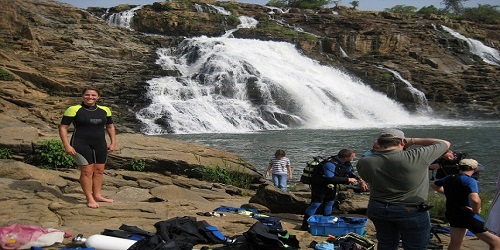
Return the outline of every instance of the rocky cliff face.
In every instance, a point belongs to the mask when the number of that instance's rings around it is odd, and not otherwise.
[[[402,15],[380,12],[367,12],[355,11],[345,8],[336,9],[310,10],[290,9],[285,13],[262,6],[229,2],[214,3],[236,15],[244,15],[256,18],[259,22],[256,29],[242,29],[235,33],[235,37],[287,41],[295,44],[309,56],[326,64],[342,68],[371,85],[375,89],[385,93],[411,110],[415,109],[415,100],[402,81],[396,78],[380,66],[397,71],[407,80],[424,93],[430,104],[438,113],[451,117],[466,117],[499,118],[498,77],[498,65],[494,66],[483,62],[481,58],[471,53],[467,43],[454,37],[442,29],[443,25],[495,48],[500,45],[499,38],[498,25],[488,25],[451,20],[444,17],[432,16],[425,18],[417,16]],[[133,22],[133,27],[139,31],[164,34],[176,34],[185,36],[222,35],[226,30],[237,27],[233,17],[211,12],[209,7],[201,3],[195,8],[191,5],[164,3],[157,3],[149,7],[142,8]]]
[[[156,76],[172,74],[159,68],[154,62],[156,58],[155,49],[161,46],[177,45],[185,36],[207,35],[212,36],[222,35],[225,30],[236,27],[239,15],[252,16],[260,22],[256,29],[241,30],[233,34],[237,37],[288,41],[294,43],[307,54],[325,64],[340,67],[412,109],[415,104],[403,83],[387,71],[375,66],[383,66],[398,71],[417,88],[424,92],[431,106],[439,113],[452,117],[499,119],[499,66],[489,65],[470,53],[465,43],[440,30],[440,25],[444,25],[493,47],[500,46],[498,25],[483,25],[474,23],[453,21],[442,17],[425,18],[374,12],[363,12],[344,9],[306,10],[292,9],[285,13],[257,5],[228,2],[210,2],[231,11],[231,15],[223,15],[215,11],[210,11],[211,6],[201,2],[190,4],[160,2],[146,6],[139,10],[132,22],[133,31],[109,26],[102,17],[104,10],[95,8],[84,10],[50,0],[22,0],[16,1],[0,0],[0,43],[1,73],[12,75],[14,79],[2,78],[0,105],[1,113],[18,121],[29,124],[46,131],[53,131],[63,111],[68,105],[79,101],[79,91],[85,85],[94,84],[103,90],[103,103],[113,109],[119,132],[137,132],[140,126],[133,113],[148,102],[143,95],[146,80]],[[115,10],[124,10],[132,6],[117,6]],[[163,35],[161,39],[151,33]]]

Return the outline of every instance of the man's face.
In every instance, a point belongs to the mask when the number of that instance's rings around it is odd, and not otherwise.
[[[450,152],[445,152],[447,153],[443,154],[442,158],[446,160],[450,161],[454,159],[454,156],[452,151],[448,151]]]
[[[349,163],[350,162],[352,161],[356,158],[356,154],[354,153],[352,153],[351,156],[346,159]]]

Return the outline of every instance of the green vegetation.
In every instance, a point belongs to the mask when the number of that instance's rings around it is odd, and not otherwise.
[[[15,77],[10,73],[1,68],[0,69],[0,80],[5,81],[11,81],[15,80]]]
[[[433,218],[445,221],[445,209],[446,211],[445,204],[445,196],[441,194],[430,193],[428,201],[429,204],[435,206],[430,210],[429,210],[431,218]]]
[[[33,164],[39,167],[49,169],[53,169],[73,167],[75,166],[75,162],[72,156],[66,154],[64,147],[61,141],[55,139],[50,140],[45,140],[40,143],[40,147],[35,149],[35,154]]]
[[[317,37],[308,33],[299,32],[290,28],[285,27],[282,25],[272,20],[267,19],[263,18],[259,18],[259,23],[257,27],[265,30],[270,33],[275,34],[274,36],[283,38],[289,41],[300,39],[315,41],[319,40],[318,39]]]
[[[178,3],[189,4],[193,4],[191,3],[195,2],[197,1],[185,0],[167,0],[164,2],[173,2]]]
[[[166,4],[162,4],[158,2],[153,3],[152,8],[153,10],[161,12],[159,11],[168,11],[172,10],[172,8],[168,2],[168,0]]]
[[[391,8],[387,8],[383,11],[404,14],[419,14],[428,17],[431,15],[444,15],[450,18],[457,19],[461,19],[481,23],[496,24],[500,23],[500,15],[499,6],[493,6],[488,4],[484,5],[479,4],[476,8],[464,8],[456,6],[457,2],[452,4],[456,7],[449,7],[442,9],[437,9],[434,5],[426,6],[422,7],[420,10],[416,11],[417,8],[413,6],[397,5]],[[461,10],[459,11],[453,10],[453,12],[449,12],[450,8],[453,9],[457,8]]]
[[[484,5],[479,4],[477,8],[466,8],[463,13],[461,17],[466,20],[481,23],[495,24],[499,24],[500,22],[500,15],[499,6],[495,6],[489,5],[488,4]]]
[[[387,12],[388,12],[404,14],[412,14],[416,13],[417,9],[416,7],[412,6],[401,5],[397,5],[391,8],[387,8],[383,10]]]
[[[146,161],[144,159],[134,158],[133,157],[131,164],[132,169],[135,171],[143,171],[145,169],[146,165]]]
[[[319,8],[332,3],[332,1],[330,0],[270,0],[267,4],[268,6],[281,7],[290,7],[297,8],[310,9]]]
[[[247,189],[249,189],[253,181],[254,177],[248,174],[243,173],[239,171],[231,170],[218,166],[211,166],[207,167],[191,170],[197,172],[201,175],[201,180],[209,182],[223,183],[224,184],[231,185]]]
[[[356,9],[359,5],[359,1],[353,1],[348,3],[352,5],[352,9]]]
[[[223,7],[228,11],[232,13],[234,15],[240,11],[241,9],[238,3],[236,2],[228,1],[230,2],[218,2],[219,5]]]
[[[415,13],[423,15],[427,17],[431,15],[446,15],[448,12],[442,9],[439,9],[434,6],[435,5],[431,5],[429,6],[425,6],[423,7]]]
[[[12,157],[10,149],[6,148],[0,148],[0,159],[11,159]]]
[[[288,1],[286,0],[270,0],[267,4],[268,6],[279,7],[287,7],[288,5]]]
[[[453,12],[454,13],[460,13],[462,12],[464,8],[463,5],[467,0],[442,0],[441,4],[445,5],[445,6],[444,10]]]

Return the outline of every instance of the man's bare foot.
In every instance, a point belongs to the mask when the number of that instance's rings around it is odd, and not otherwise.
[[[99,208],[99,204],[95,201],[89,201],[87,204],[88,207],[91,208]]]
[[[100,202],[105,202],[112,203],[115,201],[112,199],[110,199],[102,197],[94,197],[95,201]]]

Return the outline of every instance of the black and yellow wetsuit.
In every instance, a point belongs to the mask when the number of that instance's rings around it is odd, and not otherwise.
[[[74,131],[71,138],[70,145],[74,148],[77,153],[75,158],[77,165],[102,164],[106,163],[107,155],[107,143],[105,137],[105,131],[106,125],[113,124],[111,111],[108,107],[98,105],[88,106],[83,103],[82,104],[71,106],[65,112],[61,121],[61,125],[70,125],[72,122],[74,126]]]

